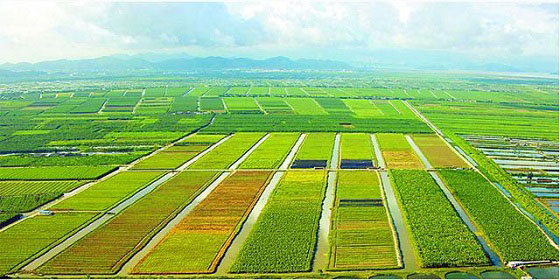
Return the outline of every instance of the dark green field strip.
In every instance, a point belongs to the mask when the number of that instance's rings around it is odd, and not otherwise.
[[[303,143],[296,154],[295,159],[298,160],[327,160],[327,166],[331,166],[329,164],[331,159],[335,140],[335,133],[308,133]]]
[[[285,174],[281,182],[274,190],[266,205],[245,242],[231,269],[235,273],[299,272],[311,270],[311,265],[317,240],[317,234],[325,189],[326,171],[292,171]]]
[[[383,198],[377,173],[370,171],[339,171],[337,177],[335,207],[333,211],[333,220],[331,225],[330,254],[329,269],[335,270],[389,268],[398,268],[398,261],[393,233]]]
[[[118,271],[125,261],[141,248],[147,241],[185,206],[189,203],[217,177],[218,172],[193,171],[185,171],[169,180],[125,210],[112,220],[94,231],[46,263],[38,269],[38,273],[53,274],[91,274],[114,273]]]
[[[203,129],[204,132],[213,133],[254,132],[264,131],[273,132],[363,132],[367,133],[382,132],[405,133],[432,133],[431,129],[423,122],[417,119],[408,118],[383,116],[383,118],[359,118],[355,117],[351,114],[333,115],[300,115],[299,113],[295,115],[271,114],[218,114],[211,125]]]
[[[52,216],[36,216],[25,220],[11,227],[4,231],[0,232],[0,242],[1,246],[0,255],[0,275],[4,275],[17,266],[73,231],[94,217],[94,213],[58,213]]]
[[[222,98],[218,97],[201,97],[199,101],[200,103],[200,110],[203,111],[222,112],[225,110]]]
[[[208,273],[213,272],[246,218],[255,204],[272,174],[270,171],[236,171],[221,183],[199,204],[168,233],[164,238],[134,269],[134,273],[152,273],[156,274],[167,273]]]
[[[244,162],[240,165],[239,169],[274,169],[279,167],[299,137],[299,133],[272,133],[258,148],[254,150]]]
[[[481,228],[493,247],[504,262],[513,261],[558,260],[558,250],[550,244],[543,233],[521,213],[515,209],[499,191],[475,171],[440,170],[442,178],[476,224]]]
[[[237,133],[217,147],[203,156],[189,167],[189,169],[226,169],[231,165],[265,135],[264,133]]]
[[[487,265],[489,261],[475,236],[462,221],[439,187],[426,171],[404,170],[392,170],[391,175],[408,228],[412,231],[413,242],[423,267],[445,267]]]
[[[142,172],[126,171],[118,174],[89,187],[85,190],[51,207],[54,210],[66,210],[89,211],[100,211],[105,210],[134,193],[140,189],[164,175],[164,172],[156,171],[148,171]]]
[[[48,166],[44,167],[36,167],[14,168],[7,167],[5,168],[0,168],[0,180],[85,180],[98,178],[114,170],[117,167],[111,166]]]
[[[76,188],[82,185],[88,181],[0,181],[0,197],[6,196],[10,196],[32,194],[55,193],[62,193],[67,192]]]
[[[375,154],[373,150],[373,145],[369,134],[356,133],[356,134],[343,133],[341,136],[341,160],[371,160],[375,162]]]

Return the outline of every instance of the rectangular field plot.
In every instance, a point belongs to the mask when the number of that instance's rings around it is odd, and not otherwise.
[[[47,166],[45,167],[41,167],[9,168],[11,167],[4,168],[0,168],[0,180],[85,180],[98,178],[116,169],[114,166]]]
[[[335,138],[335,134],[331,133],[311,133],[306,135],[306,137],[303,143],[297,153],[295,157],[294,164],[292,164],[292,168],[297,168],[297,161],[317,161],[317,167],[328,167],[331,159],[334,145]],[[307,168],[313,168],[311,165]]]
[[[376,135],[384,159],[388,168],[395,169],[422,169],[423,165],[407,141],[404,135],[400,134],[387,134],[381,133]]]
[[[82,185],[88,181],[0,181],[0,196],[11,196],[31,194],[58,193],[63,193],[69,191],[78,187]]]
[[[224,104],[222,98],[218,97],[201,97],[199,101],[200,103],[200,110],[203,111],[219,112],[223,112],[225,111]]]
[[[473,220],[479,226],[495,249],[497,253],[504,262],[517,261],[558,260],[558,250],[550,244],[542,232],[521,213],[493,186],[483,177],[475,171],[449,170],[438,171],[448,187],[454,194],[457,199],[464,207],[466,211]]]
[[[274,190],[266,205],[242,247],[231,269],[235,273],[299,272],[311,270],[311,265],[317,240],[317,233],[325,189],[326,171],[291,171],[286,173],[280,183]]]
[[[208,137],[200,135],[193,135],[177,144],[144,159],[133,166],[132,169],[173,169],[178,167],[206,149],[213,143],[201,142],[199,141],[209,141]],[[219,134],[215,139],[218,141],[224,136]],[[197,140],[197,138],[202,138],[202,140]]]
[[[325,115],[329,114],[313,99],[311,98],[285,98],[285,102],[294,110],[296,114],[303,115]]]
[[[373,147],[370,134],[354,133],[343,133],[341,135],[341,168],[345,168],[342,164],[348,162],[348,160],[353,160],[368,161],[371,163],[366,167],[373,167],[375,159],[375,154],[373,150]]]
[[[237,133],[216,148],[206,154],[190,166],[189,169],[227,169],[231,165],[248,150],[260,140],[264,135],[264,133]]]
[[[340,171],[337,176],[336,197],[331,231],[330,246],[331,246],[329,268],[334,270],[343,269],[359,269],[392,268],[398,267],[396,245],[390,220],[388,216],[377,173],[369,171]]]
[[[261,113],[260,108],[255,99],[251,97],[226,97],[223,99],[225,103],[227,111],[231,113],[245,113],[243,114],[252,113]]]
[[[284,98],[276,97],[260,97],[255,99],[257,100],[257,101],[266,113],[271,114],[292,114],[293,112],[291,108],[284,100]]]
[[[278,168],[286,157],[300,135],[297,133],[272,133],[258,148],[254,150],[250,156],[240,165],[239,169],[271,169]]]
[[[105,180],[101,181],[79,193],[55,205],[50,209],[57,210],[71,210],[94,211],[100,211],[105,210],[115,204],[124,199],[155,180],[162,176],[165,172],[155,171],[145,171],[141,172],[127,171],[115,175]]]
[[[109,222],[92,232],[52,259],[38,269],[39,273],[52,274],[88,274],[111,273],[117,272],[127,259],[135,253],[161,228],[189,203],[217,177],[218,172],[195,171],[185,171],[169,180],[125,210]]]
[[[439,168],[468,168],[469,166],[466,162],[459,157],[441,138],[436,135],[413,135],[412,137],[414,141],[428,160],[434,167]]]
[[[383,116],[383,112],[370,100],[364,99],[344,99],[342,100],[349,109],[358,117],[376,117]]]
[[[350,110],[342,100],[337,98],[315,98],[314,100],[321,106],[324,108],[327,113],[332,114],[350,114],[351,112]]]
[[[272,173],[267,171],[237,171],[219,185],[178,224],[134,269],[134,273],[204,273],[213,272],[228,247],[261,194]]]
[[[411,230],[417,254],[423,267],[444,267],[486,265],[489,261],[473,233],[468,229],[445,196],[443,192],[432,178],[426,171],[410,170],[392,170],[390,174],[392,178],[405,220]]]
[[[169,112],[193,112],[198,111],[198,97],[190,96],[185,96],[183,97],[175,97],[170,109],[169,108]]]
[[[5,230],[0,232],[0,244],[2,244],[2,250],[0,250],[0,275],[3,275],[42,250],[76,229],[94,217],[95,213],[57,213],[56,215],[50,216],[36,216],[23,221]]]

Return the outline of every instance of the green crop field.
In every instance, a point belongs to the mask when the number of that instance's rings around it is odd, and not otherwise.
[[[209,57],[210,64],[181,56],[161,61],[155,56],[138,54],[127,59],[127,67],[98,72],[92,60],[77,68],[40,70],[43,63],[1,63],[0,76],[0,276],[7,278],[288,278],[323,279],[414,278],[538,278],[542,272],[556,269],[558,254],[558,80],[553,74],[501,73],[410,69],[394,70],[376,64],[379,57],[339,70],[335,60],[315,70],[291,68],[290,64],[314,64],[317,60],[291,60],[279,56],[252,68],[246,59]],[[262,10],[244,10],[242,21],[232,22],[229,27],[252,35],[261,28],[247,29],[239,22],[255,22]],[[248,47],[253,43],[224,33],[221,42]],[[157,33],[171,47],[185,40],[163,30]],[[192,22],[185,21],[190,43],[201,40],[201,33],[189,33]],[[216,66],[227,60],[247,66],[222,69]],[[181,10],[172,5],[169,15],[151,23],[166,22]],[[520,268],[509,267],[514,261],[536,262]],[[316,39],[314,27],[302,28],[309,38]],[[326,13],[325,17],[337,24],[338,13]],[[128,41],[149,44],[142,35]],[[208,14],[208,20],[222,17],[224,13]],[[284,65],[279,69],[269,68],[274,61]],[[109,56],[102,65],[122,58]],[[221,25],[207,25],[214,33]],[[73,60],[48,62],[73,64]],[[118,8],[119,18],[128,19]],[[171,61],[174,69],[164,68]],[[424,166],[423,155],[431,166]]]
[[[293,171],[285,174],[281,182],[274,191],[257,222],[243,246],[232,268],[232,272],[238,273],[245,272],[253,273],[260,272],[288,272],[309,271],[317,238],[316,234],[321,210],[321,203],[325,189],[325,171],[307,171],[301,172]]]
[[[329,269],[337,270],[368,269],[377,268],[393,268],[398,266],[395,238],[393,233],[377,175],[377,173],[369,171],[340,171],[337,175],[336,196],[333,221],[331,226],[330,251]]]
[[[239,169],[271,169],[278,168],[288,154],[300,135],[296,133],[272,133],[258,148],[254,150],[252,154],[240,165]]]
[[[391,174],[408,226],[412,232],[416,251],[423,267],[443,267],[484,265],[490,263],[481,247],[474,235],[461,220],[438,186],[426,171],[402,170],[392,170]]]

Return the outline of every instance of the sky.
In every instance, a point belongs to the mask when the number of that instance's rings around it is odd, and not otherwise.
[[[2,1],[0,3],[0,62],[33,62],[55,59],[74,59],[116,54],[131,54],[147,52],[183,52],[195,56],[227,56],[261,58],[283,55],[293,58],[315,58],[367,63],[390,61],[400,58],[408,61],[416,59],[436,62],[439,60],[465,58],[480,62],[495,62],[512,64],[551,63],[557,66],[559,47],[558,3],[504,2],[489,4],[481,2],[428,2],[414,1],[368,2],[275,1],[180,3],[48,1]]]

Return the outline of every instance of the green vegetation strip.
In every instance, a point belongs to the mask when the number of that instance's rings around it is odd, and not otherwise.
[[[265,135],[262,133],[237,133],[217,147],[202,157],[190,166],[189,169],[226,169],[231,165]]]
[[[299,137],[299,133],[272,133],[258,148],[254,150],[244,162],[240,165],[239,169],[271,169],[278,168],[293,146]]]
[[[327,166],[329,166],[330,161],[335,140],[335,133],[311,133],[306,135],[306,137],[302,145],[296,155],[295,160],[327,160]]]
[[[504,262],[515,261],[558,260],[558,250],[551,245],[543,233],[510,203],[500,192],[478,173],[474,171],[443,170],[439,171],[449,188],[464,207],[467,212],[488,238],[491,244]]]
[[[398,268],[398,263],[394,237],[382,194],[377,173],[370,171],[339,171],[337,177],[336,196],[333,221],[331,227],[330,250],[330,259],[329,268],[334,270],[343,269],[347,270],[357,269]]]
[[[46,248],[55,244],[58,240],[74,231],[81,225],[93,218],[95,214],[91,213],[59,213],[52,216],[36,216],[25,220],[9,228],[4,231],[0,232],[0,243],[3,247],[0,251],[0,275],[4,275],[28,259],[37,254]]]
[[[162,242],[149,253],[134,269],[134,273],[209,273],[213,272],[242,224],[260,196],[272,173],[267,171],[236,171],[212,191],[208,197],[199,204],[164,238]]]
[[[110,172],[116,168],[113,166],[48,166],[46,167],[37,167],[15,168],[0,168],[0,180],[74,180],[79,180],[96,179]]]
[[[426,171],[406,170],[392,170],[391,174],[404,215],[406,223],[412,232],[413,240],[416,248],[416,252],[420,259],[423,267],[445,267],[487,265],[489,261],[475,236],[462,221],[439,187]]]
[[[134,193],[138,190],[162,176],[165,172],[155,171],[138,172],[130,171],[126,171],[118,174],[89,187],[85,190],[51,207],[52,210],[66,210],[89,211],[100,211],[105,210]]]
[[[371,138],[369,134],[359,133],[342,133],[341,136],[341,159],[346,160],[374,160],[375,158]]]
[[[310,271],[315,248],[317,241],[318,222],[320,218],[322,203],[325,191],[326,171],[292,171],[286,173],[283,179],[275,189],[247,239],[231,269],[232,272],[239,273],[290,272]]]
[[[114,273],[118,271],[125,261],[141,248],[153,235],[189,203],[215,179],[218,173],[201,171],[193,172],[186,171],[181,173],[165,183],[122,212],[116,217],[70,247],[38,269],[38,272],[46,274],[89,274]]]

